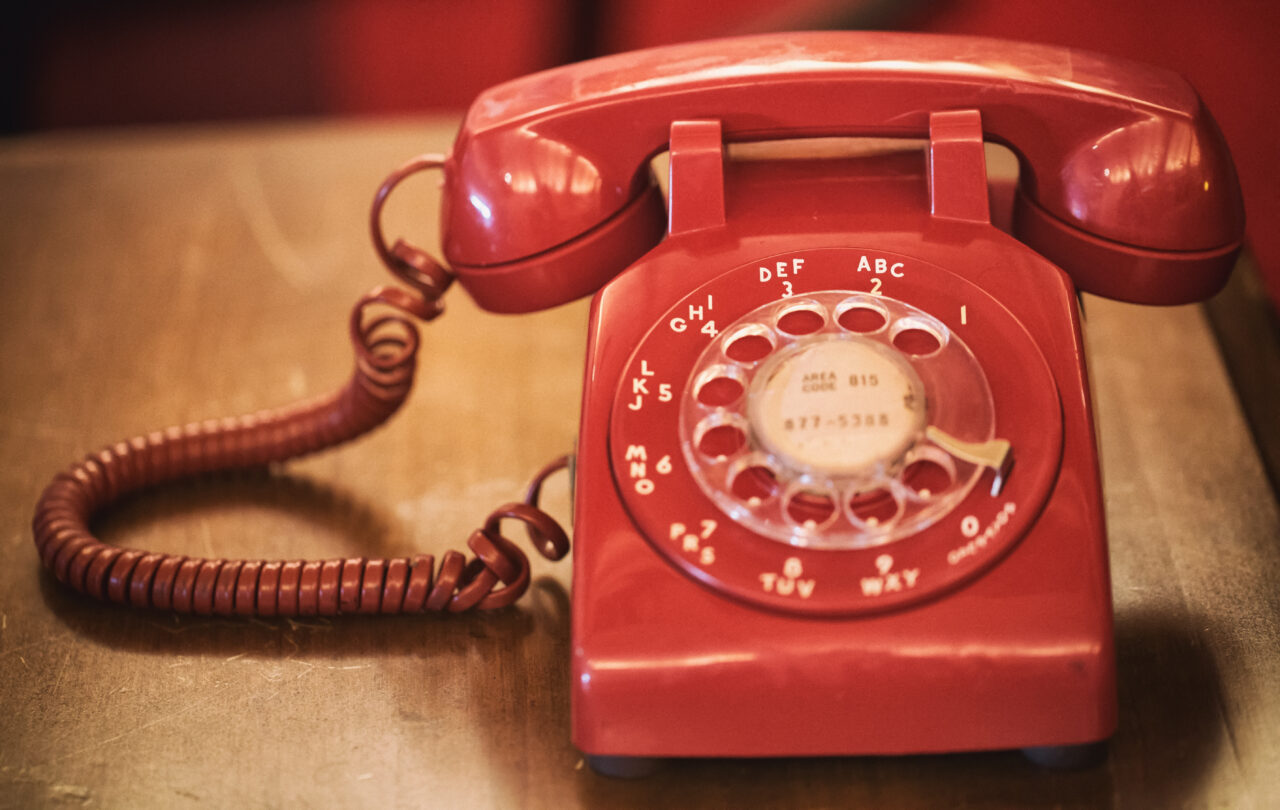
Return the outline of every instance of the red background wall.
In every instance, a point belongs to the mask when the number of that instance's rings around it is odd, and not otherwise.
[[[915,2],[884,0],[480,0],[273,0],[192,0],[188,2],[52,0],[19,12],[0,40],[4,49],[3,126],[10,131],[76,126],[307,115],[367,115],[462,109],[478,91],[501,80],[574,59],[643,46],[729,34],[813,27],[882,27],[991,35],[1075,46],[1125,56],[1176,70],[1191,79],[1220,123],[1239,167],[1250,224],[1250,237],[1274,302],[1280,301],[1280,163],[1273,158],[1272,134],[1280,121],[1280,62],[1275,41],[1280,33],[1280,4],[1258,0],[1060,0],[1050,3],[986,0]]]

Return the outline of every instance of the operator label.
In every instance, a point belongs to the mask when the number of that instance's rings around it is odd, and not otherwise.
[[[961,522],[961,533],[969,539],[966,543],[950,551],[947,556],[948,563],[955,565],[985,549],[1002,531],[1017,510],[1016,502],[1008,501],[1000,510],[985,528],[981,527],[979,519],[973,515],[966,515]]]

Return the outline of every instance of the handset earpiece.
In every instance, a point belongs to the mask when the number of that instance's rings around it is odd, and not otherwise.
[[[1064,156],[1052,181],[1057,199],[1039,196],[1034,182],[1021,182],[1015,199],[1014,234],[1068,272],[1080,289],[1108,297],[1142,304],[1179,304],[1204,299],[1223,287],[1245,235],[1243,204],[1234,167],[1218,127],[1190,87],[1182,86],[1186,95],[1181,113],[1153,108],[1142,119],[1079,143]]]

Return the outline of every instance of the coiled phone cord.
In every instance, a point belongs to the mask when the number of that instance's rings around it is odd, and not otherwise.
[[[281,408],[228,419],[199,422],[142,435],[102,448],[55,476],[37,502],[32,531],[42,563],[62,583],[94,597],[122,604],[206,615],[291,616],[481,610],[505,607],[520,597],[530,584],[530,565],[523,551],[500,533],[502,519],[522,521],[535,548],[551,560],[567,554],[570,541],[556,521],[536,506],[543,479],[567,465],[567,457],[553,462],[537,474],[524,501],[499,506],[468,539],[473,558],[455,550],[445,551],[437,565],[433,554],[391,559],[359,557],[321,561],[245,560],[213,559],[129,549],[105,544],[90,532],[90,517],[124,495],[181,478],[214,472],[258,467],[310,454],[346,442],[379,426],[401,407],[412,387],[420,338],[410,316],[428,322],[443,312],[439,302],[454,276],[426,253],[400,240],[388,249],[381,232],[381,210],[390,191],[409,175],[443,165],[443,157],[423,154],[405,164],[385,179],[373,202],[370,225],[376,252],[393,274],[412,289],[381,286],[364,295],[352,310],[349,328],[356,364],[350,381],[336,392]]]

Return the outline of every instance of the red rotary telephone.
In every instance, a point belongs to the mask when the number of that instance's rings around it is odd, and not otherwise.
[[[1112,734],[1116,716],[1111,612],[1101,493],[1076,299],[1077,289],[1137,303],[1174,304],[1203,299],[1222,287],[1243,239],[1243,213],[1236,175],[1219,131],[1190,86],[1163,71],[1078,51],[981,39],[857,33],[807,33],[740,38],[652,49],[558,68],[493,88],[475,99],[449,156],[410,163],[381,190],[425,165],[444,168],[443,245],[450,272],[403,242],[386,249],[375,218],[376,245],[389,265],[424,296],[382,288],[365,299],[428,317],[453,274],[483,308],[507,313],[541,309],[594,292],[574,482],[573,740],[601,770],[631,773],[654,757],[888,754],[1020,747],[1047,754],[1077,753]],[[395,318],[364,319],[358,310],[351,327],[361,362],[350,387],[322,404],[116,444],[55,480],[36,514],[37,546],[57,577],[90,592],[132,604],[223,613],[367,612],[502,605],[520,592],[523,554],[497,531],[503,516],[525,521],[540,544],[564,549],[553,522],[530,503],[507,505],[471,538],[476,558],[285,562],[180,560],[102,546],[74,521],[120,492],[164,477],[306,453],[367,429],[391,413],[407,393],[417,334]],[[928,149],[833,157],[778,155],[726,160],[726,143],[835,136],[928,138]],[[992,225],[983,140],[1008,145],[1021,163],[1011,234]],[[670,151],[669,204],[650,177],[651,158]],[[305,443],[335,412],[343,429]]]

